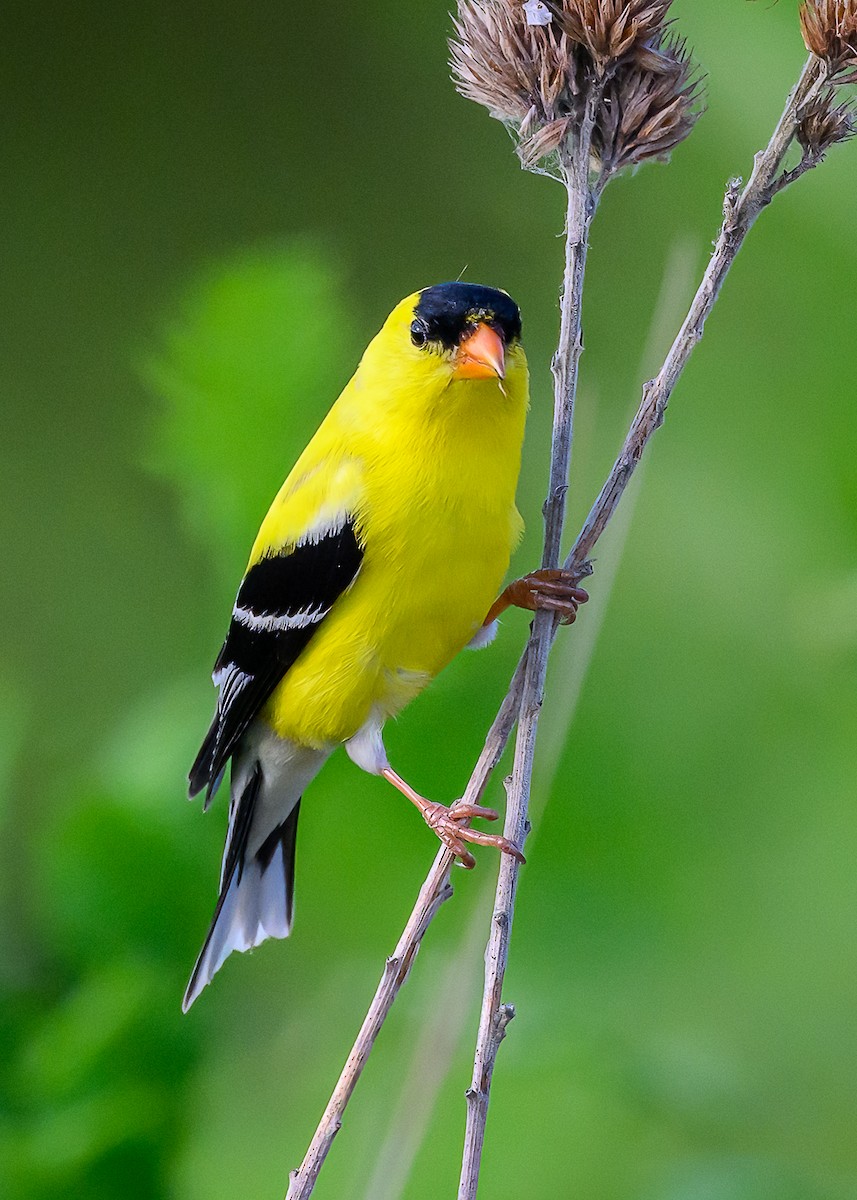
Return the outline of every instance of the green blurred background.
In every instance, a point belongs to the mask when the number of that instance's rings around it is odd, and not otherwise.
[[[454,93],[445,71],[448,0],[416,4],[12,3],[3,34],[2,346],[0,718],[0,924],[0,1194],[13,1198],[276,1198],[299,1161],[435,848],[407,803],[337,755],[305,800],[299,847],[297,921],[292,939],[230,962],[186,1018],[179,1000],[213,907],[226,803],[204,815],[184,800],[184,777],[212,709],[211,667],[250,542],[269,499],[393,303],[414,288],[459,275],[505,287],[522,304],[535,393],[519,499],[529,530],[514,567],[535,564],[545,479],[563,196],[555,184],[520,172],[503,129]],[[586,618],[565,637],[553,674],[537,788],[545,799],[522,880],[506,995],[520,1009],[498,1061],[484,1169],[484,1197],[584,1197],[588,1200],[830,1200],[857,1196],[856,882],[857,504],[854,307],[857,146],[849,146],[776,202],[751,236],[654,446],[623,553],[629,510],[602,545]],[[803,60],[794,0],[772,6],[735,0],[677,0],[674,11],[708,75],[708,113],[669,167],[650,167],[609,189],[593,235],[572,517],[576,528],[613,457],[644,374],[655,369],[716,232],[723,186],[766,140]],[[316,1192],[319,1198],[431,1200],[454,1192],[495,860],[485,852],[438,918],[366,1073]],[[462,656],[389,733],[390,754],[406,776],[438,799],[458,795],[527,631],[518,613],[489,652]],[[566,710],[583,684],[572,728]]]

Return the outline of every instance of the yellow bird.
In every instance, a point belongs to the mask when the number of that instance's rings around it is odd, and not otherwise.
[[[280,490],[256,538],[212,677],[220,692],[214,719],[189,775],[191,797],[205,789],[207,807],[231,759],[230,817],[216,911],[184,998],[185,1012],[229,955],[291,932],[296,831],[301,794],[336,747],[342,744],[356,765],[391,782],[419,808],[428,824],[467,867],[475,863],[465,843],[487,844],[521,857],[506,839],[467,828],[466,820],[498,815],[477,805],[450,810],[419,795],[390,767],[381,737],[385,721],[400,712],[464,646],[486,646],[496,631],[496,618],[506,607],[547,608],[570,622],[587,595],[560,571],[538,571],[508,586],[495,601],[523,524],[514,502],[528,401],[528,372],[518,307],[505,291],[459,282],[427,287],[396,306]]]

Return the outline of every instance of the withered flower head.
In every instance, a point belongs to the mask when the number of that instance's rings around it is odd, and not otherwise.
[[[514,131],[523,165],[532,168],[574,138],[589,100],[595,99],[598,108],[592,152],[608,172],[646,159],[663,157],[690,132],[697,115],[698,90],[683,42],[670,39],[663,28],[672,0],[459,0],[454,36],[450,43],[452,75],[461,94],[479,103]]]
[[[831,89],[817,97],[805,112],[797,130],[797,138],[805,153],[819,158],[834,144],[846,141],[857,134],[857,111],[852,103],[847,102],[839,105],[834,105],[835,91]]]
[[[666,158],[676,146],[689,135],[701,113],[701,84],[689,55],[685,42],[662,34],[648,47],[653,57],[653,67],[632,61],[619,69],[606,87],[593,139],[593,150],[609,173],[649,160]]]
[[[609,63],[621,59],[635,49],[656,37],[662,32],[672,0],[561,0],[555,5],[564,30],[573,41],[585,47],[597,65],[603,69]]]
[[[805,0],[800,11],[800,21],[804,41],[809,51],[827,62],[832,75],[841,83],[857,83],[857,0]]]
[[[568,86],[571,50],[566,37],[553,21],[546,24],[529,24],[522,4],[506,0],[462,0],[458,7],[458,17],[454,22],[455,35],[450,43],[452,74],[459,92],[466,97],[484,105],[494,117],[517,127],[531,127],[538,121],[553,121],[560,113],[562,96]]]

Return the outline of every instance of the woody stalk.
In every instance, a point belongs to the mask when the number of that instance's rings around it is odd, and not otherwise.
[[[691,133],[700,112],[700,87],[686,45],[672,30],[669,0],[459,0],[451,51],[452,76],[461,94],[483,106],[509,129],[523,167],[561,182],[566,191],[565,258],[560,298],[560,335],[553,361],[554,417],[542,563],[547,569],[562,565],[580,580],[593,573],[590,558],[666,409],[740,248],[756,220],[775,196],[821,163],[831,147],[852,137],[857,127],[854,105],[842,91],[857,80],[857,0],[806,0],[800,11],[800,28],[809,55],[767,146],[757,154],[747,184],[735,179],[727,187],[719,236],[691,306],[657,376],[644,385],[641,403],[609,475],[568,555],[561,559],[579,363],[582,351],[582,297],[590,229],[604,188],[621,172],[650,160],[664,160]],[[424,935],[439,907],[450,895],[451,852],[439,851],[397,946],[387,962],[370,1008],[302,1164],[292,1175],[287,1200],[305,1200],[312,1191],[378,1032],[406,979]],[[538,612],[527,647],[460,803],[477,802],[517,725],[513,770],[507,789],[505,836],[519,848],[525,844],[535,746],[549,654],[558,628],[551,613]],[[515,1010],[502,997],[520,868],[516,858],[502,854],[486,949],[484,992],[467,1111],[459,1200],[474,1200],[478,1183],[493,1073],[498,1049]]]

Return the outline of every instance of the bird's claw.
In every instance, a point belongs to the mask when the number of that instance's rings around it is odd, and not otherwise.
[[[587,602],[590,597],[586,591],[578,586],[577,576],[561,569],[543,569],[531,573],[513,582],[505,589],[509,604],[531,611],[546,611],[556,613],[560,618],[561,623],[567,625],[575,621],[579,606]]]
[[[490,821],[495,821],[499,819],[499,813],[495,810],[477,804],[463,803],[459,801],[445,810],[453,821],[467,821],[478,818]],[[440,808],[445,808],[441,804]]]
[[[500,835],[493,835],[469,828],[465,822],[475,818],[498,820],[498,813],[494,810],[471,804],[457,804],[449,807],[428,801],[423,811],[426,822],[434,831],[442,842],[455,856],[466,870],[473,869],[477,862],[465,843],[491,846],[514,857],[521,863],[525,862],[524,855],[507,839]]]

